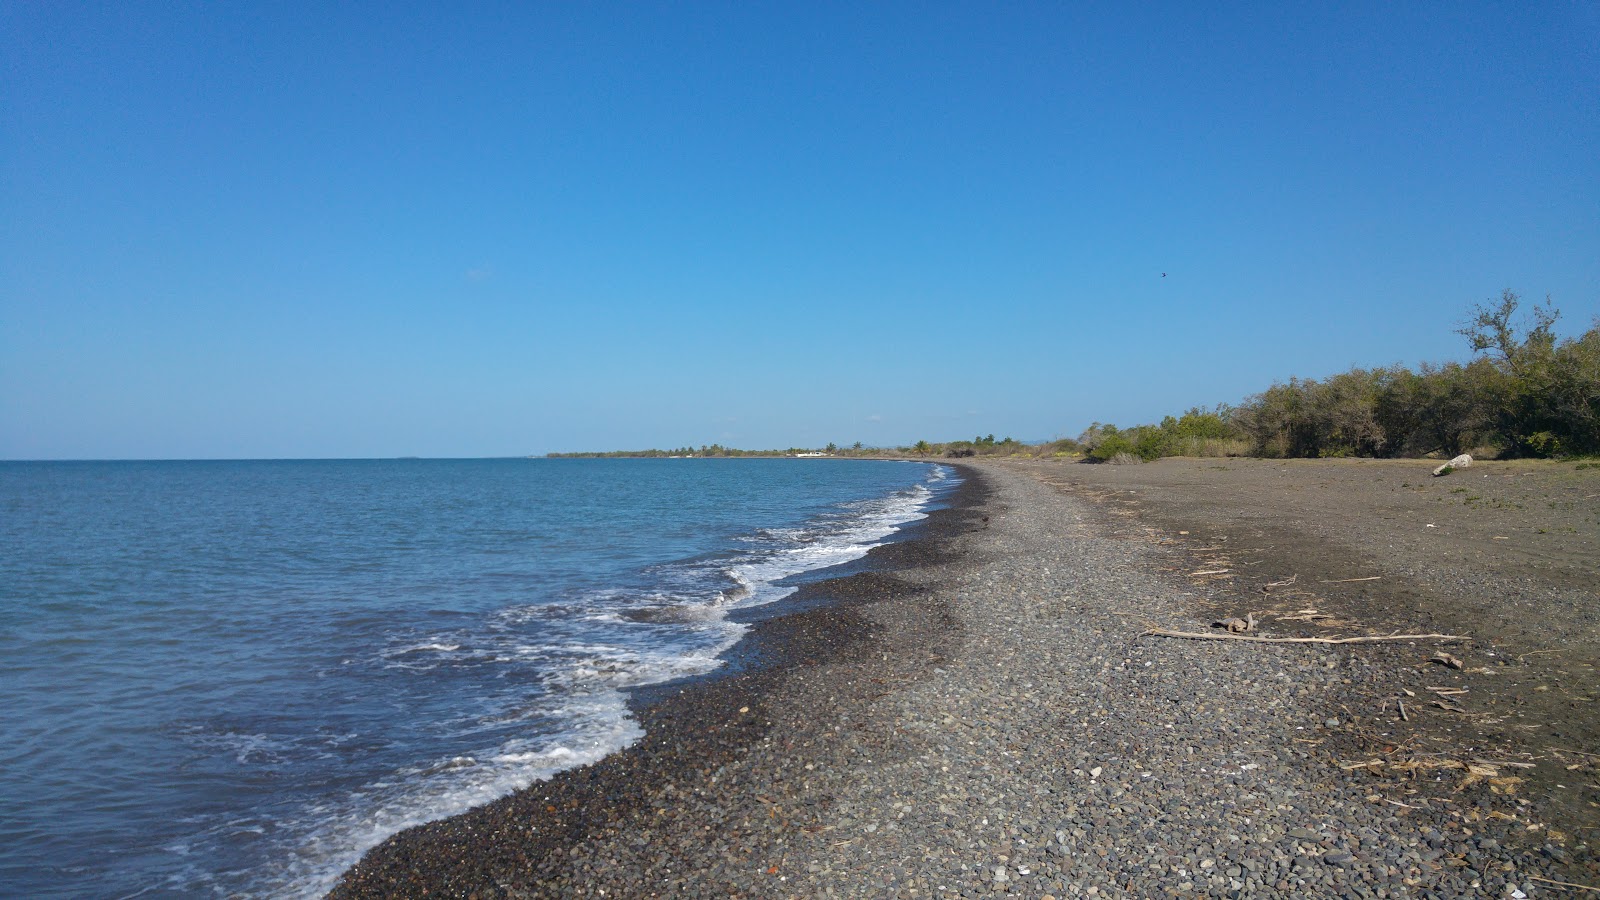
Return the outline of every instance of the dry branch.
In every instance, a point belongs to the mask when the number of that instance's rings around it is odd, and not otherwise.
[[[1347,644],[1415,640],[1463,641],[1472,639],[1467,635],[1433,634],[1414,634],[1371,636],[1361,636],[1342,638],[1301,637],[1267,637],[1225,633],[1206,633],[1188,632],[1157,628],[1153,628],[1139,634],[1138,637],[1159,636],[1203,640],[1236,640],[1267,643],[1286,643]]]
[[[1355,578],[1336,580],[1323,580],[1318,582],[1324,584],[1362,582],[1376,580],[1380,580],[1383,576],[1373,576],[1369,577]]]
[[[1409,809],[1426,809],[1426,805],[1412,805],[1404,803],[1400,801],[1385,798],[1384,801],[1391,804]]]
[[[1528,769],[1537,768],[1534,763],[1525,762],[1489,760],[1480,758],[1472,761],[1480,765],[1514,767]]]
[[[1531,880],[1573,889],[1589,891],[1600,892],[1600,887],[1596,887],[1580,884],[1550,879],[1532,875],[1525,875],[1524,877]]]

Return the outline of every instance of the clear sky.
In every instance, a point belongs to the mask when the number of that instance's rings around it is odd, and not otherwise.
[[[1194,406],[1236,401],[1289,376],[1320,377],[1352,367],[1466,358],[1456,325],[1504,288],[1555,302],[1571,335],[1600,315],[1600,5],[1593,2],[1344,4],[892,3],[88,3],[0,1],[0,458],[483,456],[713,443],[752,448],[956,439],[989,432],[1032,440],[1075,435],[1094,419],[1130,425]]]

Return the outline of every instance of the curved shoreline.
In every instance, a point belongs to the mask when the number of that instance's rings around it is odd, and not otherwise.
[[[874,896],[1307,896],[1450,897],[1548,893],[1540,879],[1593,882],[1595,817],[1582,809],[1556,829],[1544,798],[1519,793],[1517,757],[1476,779],[1463,767],[1486,750],[1467,733],[1420,753],[1395,715],[1394,696],[1482,677],[1427,664],[1434,647],[1407,643],[1340,648],[1137,639],[1150,623],[1205,629],[1214,607],[1255,602],[1226,582],[1192,578],[1191,549],[1154,519],[1058,482],[1067,467],[962,464],[965,494],[931,517],[918,539],[877,548],[872,570],[812,586],[835,601],[762,621],[746,639],[759,664],[649,698],[639,711],[648,736],[630,749],[479,810],[397,835],[348,872],[333,896]],[[1554,771],[1593,798],[1594,766]],[[1246,523],[1263,510],[1249,506],[1202,515],[1206,521]],[[1389,612],[1414,615],[1419,596],[1398,594]],[[1459,714],[1428,709],[1428,727],[1451,727]],[[1475,666],[1493,651],[1475,645],[1457,651]],[[1461,769],[1428,768],[1452,752]]]
[[[804,585],[779,603],[742,610],[735,616],[753,627],[724,657],[727,664],[708,675],[631,689],[629,705],[647,736],[597,763],[562,772],[519,792],[463,814],[412,828],[386,839],[343,874],[329,897],[460,896],[572,896],[587,877],[568,862],[586,842],[615,840],[660,818],[686,782],[702,781],[743,754],[777,727],[767,713],[771,697],[786,683],[803,677],[803,671],[864,654],[873,646],[879,629],[860,609],[865,605],[920,596],[926,589],[898,580],[895,573],[949,561],[953,554],[951,540],[980,523],[988,488],[972,469],[954,464],[964,479],[940,507],[909,528],[909,536],[871,549],[865,559],[846,565],[863,571]]]

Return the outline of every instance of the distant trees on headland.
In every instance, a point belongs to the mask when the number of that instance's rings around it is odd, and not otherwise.
[[[622,451],[561,453],[548,453],[549,458],[723,458],[746,457],[776,457],[793,456],[807,452],[818,452],[801,448],[791,448],[784,450],[745,450],[723,446],[717,443],[697,447],[687,446],[671,449],[654,449]]]
[[[624,451],[558,453],[545,454],[549,458],[744,458],[812,456],[872,456],[881,455],[886,451],[865,447],[858,441],[849,448],[842,448],[831,442],[821,448],[805,448],[793,447],[785,449],[747,450],[723,446],[718,443],[696,447],[688,446],[671,449],[655,449]]]

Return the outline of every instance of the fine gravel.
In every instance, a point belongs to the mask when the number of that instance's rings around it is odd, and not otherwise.
[[[1432,755],[1395,778],[1393,763],[1418,762],[1389,731],[1397,685],[1428,703],[1427,686],[1448,685],[1426,660],[1440,647],[1425,643],[1328,647],[1140,637],[1152,625],[1204,632],[1227,587],[1185,577],[1178,549],[1145,526],[1064,491],[1023,469],[969,465],[952,508],[935,514],[917,539],[877,549],[871,571],[824,583],[785,604],[795,612],[760,621],[724,676],[643,694],[637,710],[648,736],[632,748],[468,814],[405,832],[377,848],[345,876],[333,896],[571,897],[826,897],[1107,896],[1515,897],[1566,894],[1550,881],[1592,881],[1597,869],[1587,834],[1550,828],[1517,792],[1519,767]],[[1572,780],[1595,781],[1579,756]]]

